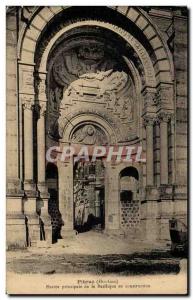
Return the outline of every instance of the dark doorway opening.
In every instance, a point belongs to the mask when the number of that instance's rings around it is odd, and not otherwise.
[[[98,159],[94,162],[89,161],[79,161],[74,164],[74,229],[79,232],[85,232],[91,230],[103,230],[105,226],[105,203],[104,180],[104,166],[102,160]]]

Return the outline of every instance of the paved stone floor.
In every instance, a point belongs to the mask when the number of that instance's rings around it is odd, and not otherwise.
[[[112,237],[93,231],[76,235],[74,238],[66,240],[60,240],[60,242],[51,246],[48,246],[44,243],[38,247],[32,247],[22,251],[7,251],[7,270],[11,272],[22,273],[41,273],[45,274],[64,273],[88,273],[101,274],[105,273],[134,274],[167,274],[171,273],[175,274],[180,271],[180,257],[173,257],[170,252],[170,247],[166,243],[158,244],[152,244],[149,242],[132,241],[118,237]]]

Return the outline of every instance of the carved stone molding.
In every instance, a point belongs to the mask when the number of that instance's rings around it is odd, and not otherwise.
[[[134,38],[134,36],[129,33],[121,28],[113,24],[99,20],[93,20],[90,19],[86,20],[76,20],[70,25],[65,24],[65,20],[58,24],[57,30],[54,32],[52,32],[49,38],[52,39],[56,33],[60,33],[59,37],[61,37],[60,41],[65,37],[67,37],[69,43],[69,37],[71,32],[77,30],[81,31],[83,25],[87,26],[89,29],[89,25],[95,28],[95,26],[101,30],[108,30],[112,33],[118,33],[119,37],[128,42],[128,45],[130,45],[139,58],[139,61],[142,62],[142,68],[144,71],[145,82],[152,86],[155,86],[156,82],[154,73],[154,69],[150,59],[146,50],[139,41]],[[42,40],[39,46],[39,50],[37,56],[35,60],[40,70],[46,70],[45,63],[46,63],[51,47],[49,50],[49,44],[46,50],[44,46],[48,44],[48,37],[46,37],[46,40]]]
[[[58,123],[56,120],[54,124],[53,123],[54,127],[50,130],[52,131],[56,131],[56,127],[57,127],[58,133],[61,138],[63,137],[64,132],[68,126],[68,125],[72,126],[74,125],[74,121],[72,121],[80,116],[83,116],[83,119],[87,118],[89,115],[89,119],[92,123],[93,118],[99,119],[98,120],[99,124],[100,123],[104,121],[111,128],[112,128],[114,133],[112,133],[111,138],[111,143],[113,143],[117,142],[117,140],[122,138],[122,133],[119,127],[119,123],[118,119],[112,119],[109,114],[108,114],[104,111],[99,111],[93,108],[92,110],[91,108],[86,110],[82,109],[75,110],[69,114],[64,116],[63,111],[61,111],[61,114],[58,120]]]
[[[30,94],[32,94],[31,95],[35,93],[34,88],[34,67],[33,65],[19,64],[19,93]]]
[[[47,93],[46,88],[46,73],[37,73],[35,76],[35,88],[36,94],[38,99],[42,99],[46,101],[47,100],[46,93]]]
[[[174,105],[174,94],[173,85],[162,84],[158,87],[157,98],[157,105],[160,107],[158,108],[167,109],[172,109]]]

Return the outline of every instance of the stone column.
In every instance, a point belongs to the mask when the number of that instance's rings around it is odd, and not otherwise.
[[[46,96],[46,86],[45,82],[46,78],[46,73],[38,73],[38,75],[36,78],[38,84],[37,87],[39,105],[37,105],[39,116],[37,123],[37,176],[39,196],[38,202],[38,206],[40,214],[40,219],[42,227],[41,228],[44,232],[44,237],[46,241],[51,242],[52,240],[52,233],[51,220],[50,216],[48,212],[48,203],[49,195],[46,182],[46,138],[45,117],[46,119],[46,105],[47,101]]]
[[[168,127],[169,115],[163,112],[159,115],[160,129],[160,183],[163,184],[168,184]]]
[[[115,234],[119,235],[123,234],[123,233],[120,227],[120,199],[119,176],[118,174],[119,172],[116,167],[112,167],[111,163],[107,162],[105,166],[105,231],[110,234]]]
[[[175,120],[174,115],[171,115],[171,145],[172,151],[171,155],[172,161],[172,178],[171,183],[174,184],[175,184],[176,178],[175,179],[176,173],[175,158]]]
[[[153,186],[154,184],[154,160],[153,141],[153,129],[154,119],[151,117],[145,117],[144,120],[145,125],[146,129],[146,184],[150,186]]]
[[[37,154],[38,170],[37,169],[38,176],[38,186],[41,190],[41,184],[45,184],[45,105],[40,105],[39,108],[39,118],[37,122],[37,148],[38,156]]]
[[[23,106],[24,110],[24,185],[25,189],[29,190],[34,189],[34,185],[33,178],[34,178],[33,173],[33,104],[30,102],[25,102]]]
[[[24,184],[24,191],[25,195],[23,201],[24,199],[24,207],[23,211],[27,221],[27,232],[29,232],[29,242],[32,244],[37,242],[40,238],[40,234],[39,219],[37,213],[37,197],[38,195],[34,178],[33,166],[34,162],[33,149],[34,143],[33,120],[33,113],[35,97],[34,84],[34,65],[24,64],[26,63],[20,63],[19,68],[19,90],[20,100],[23,106],[23,153],[24,157],[23,162],[23,166],[24,172],[23,176]]]
[[[29,244],[31,245],[36,242],[40,239],[40,235],[39,220],[37,213],[37,208],[36,204],[37,194],[36,187],[34,182],[33,169],[33,105],[31,101],[26,101],[23,106],[24,110],[23,112],[24,118],[24,188],[25,192],[24,203],[24,213],[27,219],[28,228],[29,232]]]
[[[141,204],[141,226],[140,230],[141,238],[152,241],[156,239],[157,233],[156,219],[157,213],[157,190],[154,185],[154,150],[153,146],[154,140],[154,135],[153,128],[155,121],[155,114],[151,115],[149,114],[144,117],[144,123],[146,131],[146,179],[145,198],[145,202]]]
[[[100,190],[96,190],[95,193],[95,215],[98,219],[99,218],[101,217],[100,204],[100,200],[99,196]]]
[[[38,100],[37,111],[39,115],[39,117],[37,123],[37,164],[38,168],[37,172],[38,178],[38,189],[42,194],[47,192],[47,190],[45,182],[45,174],[46,166],[45,161],[46,153],[46,144],[45,146],[46,138],[45,122],[46,112],[46,106],[47,102],[46,93],[46,83],[45,85],[46,78],[46,74],[44,73],[38,73],[36,77],[37,87],[37,94]]]
[[[52,233],[51,220],[50,216],[48,212],[48,203],[49,195],[47,187],[45,180],[45,174],[46,166],[45,161],[46,153],[45,138],[46,140],[45,131],[45,106],[46,105],[42,104],[39,107],[39,118],[37,122],[37,170],[39,198],[38,201],[38,207],[40,214],[41,230],[43,230],[44,234],[43,238],[47,241],[51,243],[52,239]]]
[[[59,185],[59,209],[62,216],[62,219],[64,223],[64,227],[62,225],[61,234],[64,240],[66,238],[64,237],[74,236],[75,233],[74,228],[74,214],[73,183],[73,158],[71,158],[69,162],[64,162],[58,161],[58,165]]]

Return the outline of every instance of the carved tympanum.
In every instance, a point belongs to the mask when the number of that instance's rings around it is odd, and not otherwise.
[[[97,126],[95,126],[91,124],[85,124],[87,125],[83,125],[73,132],[75,133],[72,134],[71,141],[74,143],[82,143],[88,145],[93,145],[95,144],[100,145],[108,143],[107,138],[103,131]]]

